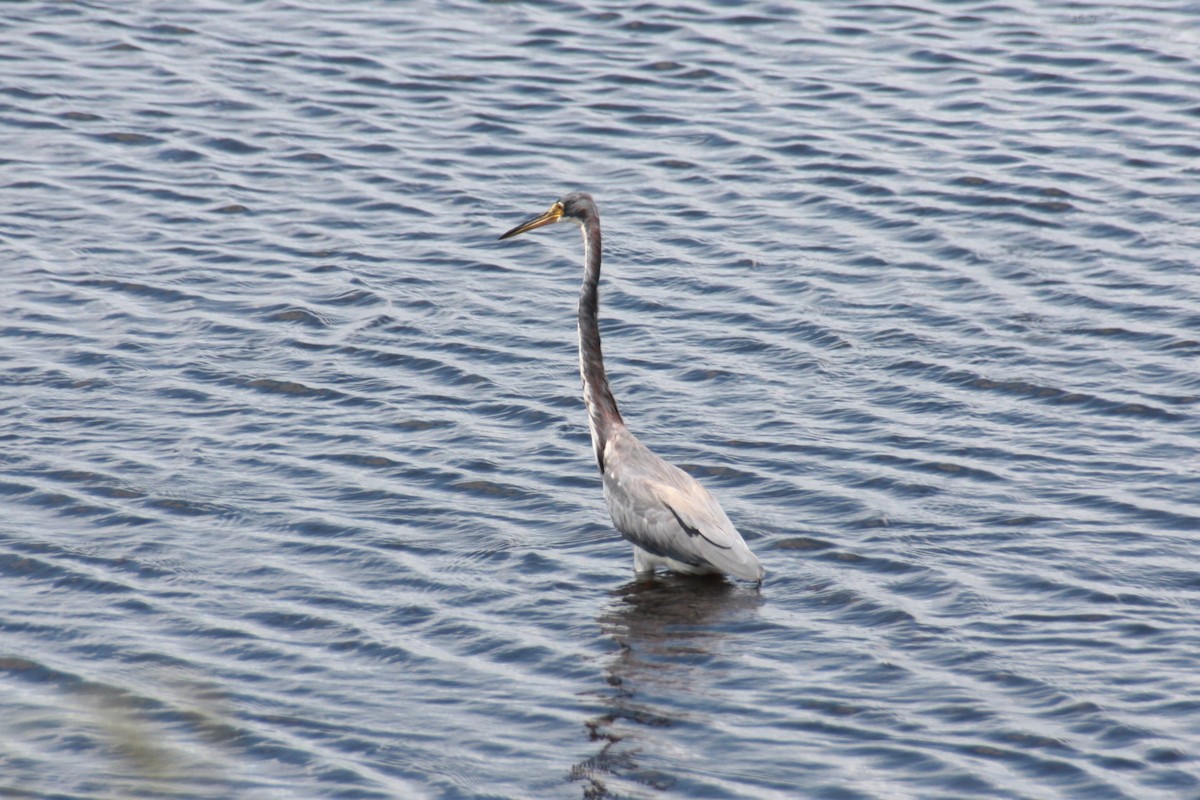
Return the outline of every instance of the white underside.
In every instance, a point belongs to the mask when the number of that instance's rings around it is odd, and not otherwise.
[[[720,571],[707,566],[697,566],[678,561],[667,557],[656,556],[635,545],[633,549],[634,557],[634,571],[638,574],[652,573],[655,569],[659,567],[685,574],[698,575],[714,574]]]

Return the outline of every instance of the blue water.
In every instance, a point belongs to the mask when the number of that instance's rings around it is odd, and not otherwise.
[[[9,2],[0,28],[0,796],[70,798],[1030,798],[1200,798],[1200,10],[1189,4],[652,2],[199,3]],[[633,583],[631,553],[608,523],[579,395],[574,323],[581,254],[577,233],[559,226],[504,243],[495,236],[577,188],[596,195],[606,231],[601,327],[615,394],[633,431],[710,487],[769,571],[763,586],[677,577]]]

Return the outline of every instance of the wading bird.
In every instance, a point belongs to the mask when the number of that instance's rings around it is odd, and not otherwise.
[[[723,573],[747,580],[761,581],[765,571],[712,495],[687,473],[654,454],[626,428],[611,392],[604,368],[598,322],[598,288],[601,265],[601,232],[598,212],[592,197],[585,193],[570,193],[553,204],[548,211],[501,234],[501,240],[567,219],[580,224],[584,246],[584,277],[580,292],[578,323],[580,369],[592,443],[602,479],[604,496],[615,528],[633,545],[635,574],[651,573],[660,566],[686,574]]]

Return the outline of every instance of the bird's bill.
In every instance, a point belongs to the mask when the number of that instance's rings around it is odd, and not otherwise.
[[[561,203],[556,202],[548,211],[513,228],[500,236],[500,240],[506,239],[544,226],[556,223],[561,219],[563,212],[563,207]]]

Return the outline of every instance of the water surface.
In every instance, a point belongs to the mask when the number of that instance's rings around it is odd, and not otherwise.
[[[0,795],[62,798],[1167,798],[1200,797],[1200,423],[1199,173],[1200,15],[1179,5],[943,4],[452,2],[317,6],[205,1],[172,10],[155,4],[11,3],[2,17],[0,245],[5,283],[0,330]],[[672,577],[633,583],[630,552],[607,521],[578,391],[574,323],[580,252],[577,234],[559,227],[501,244],[494,237],[576,188],[596,195],[606,228],[602,326],[614,392],[632,429],[711,488],[769,570],[763,586]]]

